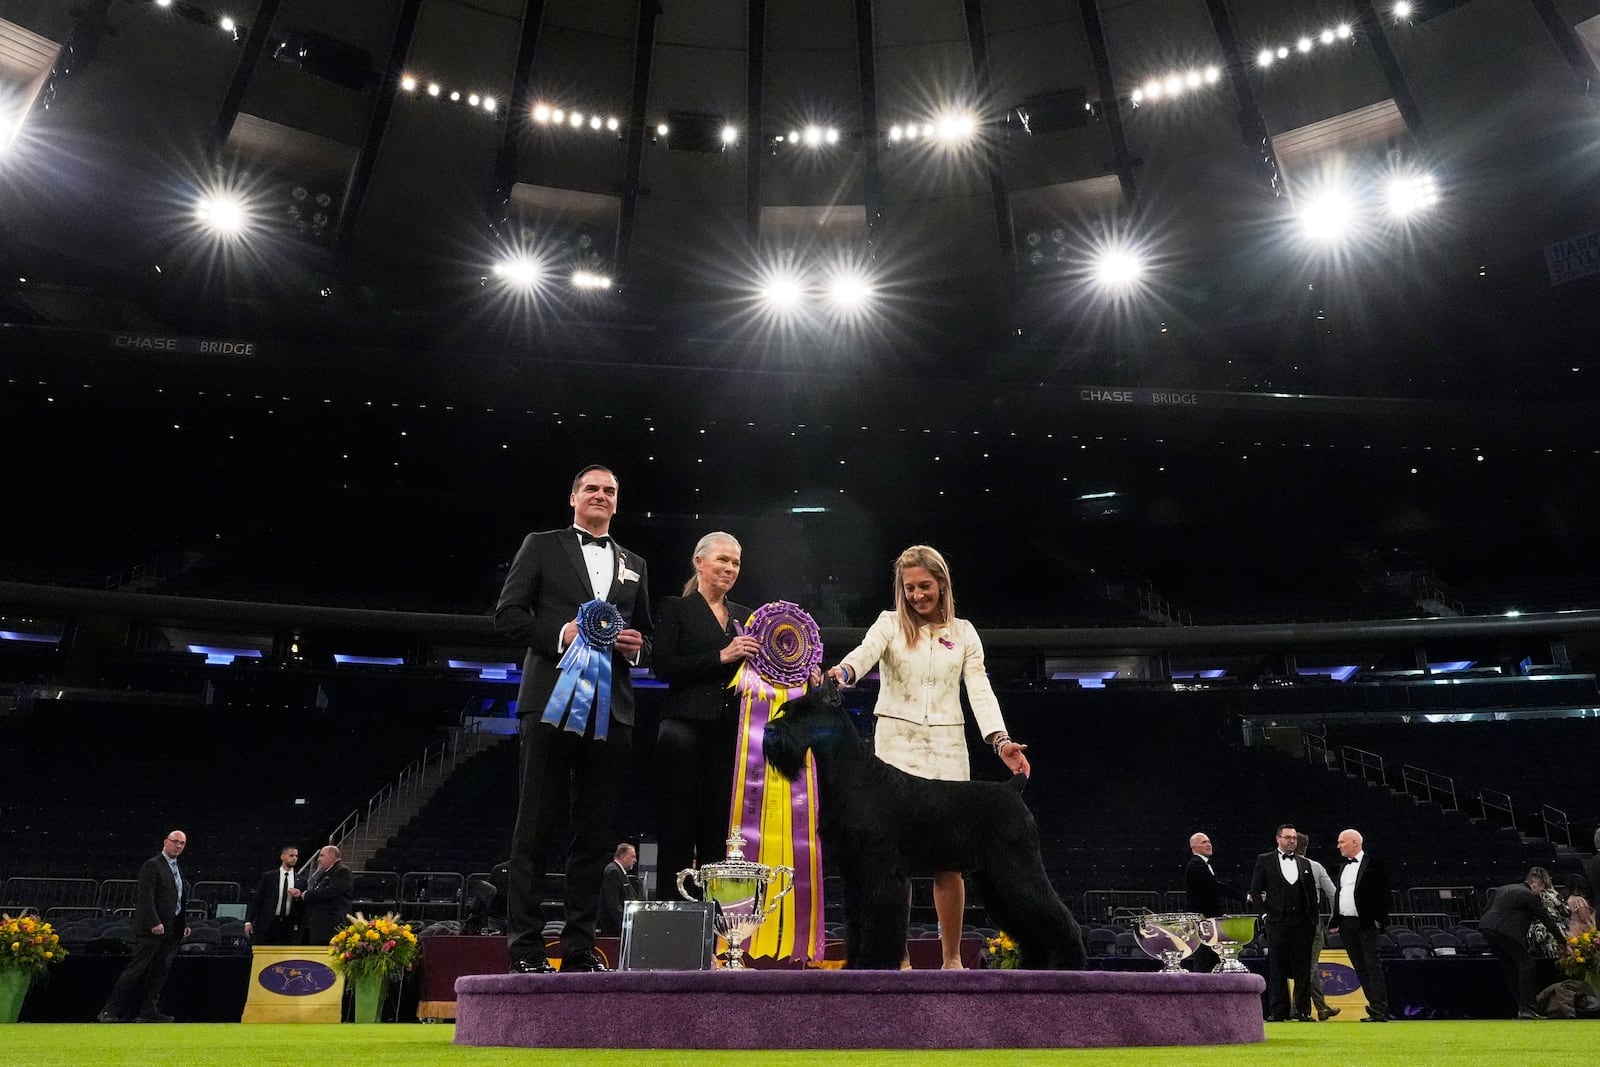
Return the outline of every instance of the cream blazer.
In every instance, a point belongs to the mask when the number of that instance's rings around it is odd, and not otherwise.
[[[908,647],[895,612],[884,611],[867,632],[862,643],[841,660],[857,683],[877,665],[880,672],[880,690],[873,714],[929,726],[961,725],[964,721],[959,691],[963,680],[982,736],[986,738],[1007,728],[985,670],[983,647],[974,626],[959,617],[948,625],[922,626],[917,646]]]

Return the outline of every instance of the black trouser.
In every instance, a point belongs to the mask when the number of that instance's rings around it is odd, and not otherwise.
[[[1294,981],[1293,1015],[1307,1016],[1311,1015],[1311,995],[1310,986],[1311,950],[1314,932],[1313,917],[1294,916],[1286,919],[1270,920],[1267,925],[1267,939],[1269,970],[1269,1014],[1275,1018],[1287,1018],[1290,1014],[1289,981]]]
[[[670,901],[682,899],[676,885],[677,873],[684,868],[724,859],[730,829],[732,793],[738,737],[738,721],[725,718],[716,722],[665,718],[659,725],[656,754],[656,781],[658,849],[656,899]]]
[[[1536,1011],[1536,983],[1534,958],[1528,948],[1526,937],[1519,939],[1496,930],[1481,930],[1483,935],[1501,964],[1508,987],[1519,1011]]]
[[[301,944],[304,939],[299,920],[291,916],[269,916],[255,925],[251,944],[266,946],[289,946]]]
[[[132,959],[115,983],[103,1010],[119,1018],[127,1018],[127,1007],[136,995],[141,996],[137,1015],[148,1018],[158,1014],[158,1002],[175,956],[183,938],[184,921],[181,916],[167,919],[165,933],[156,935],[145,932],[136,937]]]
[[[1360,982],[1367,1003],[1368,1017],[1387,1018],[1389,1014],[1386,985],[1381,962],[1377,948],[1377,941],[1380,931],[1376,926],[1351,917],[1343,917],[1339,929],[1341,939]]]
[[[542,958],[545,954],[543,935],[544,918],[540,906],[554,835],[564,814],[570,817],[571,838],[565,871],[564,926],[560,937],[564,956],[592,949],[603,872],[615,849],[615,813],[631,747],[631,727],[612,722],[605,742],[578,736],[542,722],[536,712],[522,718],[519,722],[521,778],[518,809],[508,870],[508,944],[512,960]]]

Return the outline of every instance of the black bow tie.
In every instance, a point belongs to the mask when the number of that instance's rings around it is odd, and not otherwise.
[[[1294,858],[1294,854],[1280,854],[1280,860],[1286,862],[1291,860]]]
[[[611,543],[611,538],[607,535],[596,536],[584,531],[580,530],[581,544],[586,545],[594,544],[603,547],[609,547]]]

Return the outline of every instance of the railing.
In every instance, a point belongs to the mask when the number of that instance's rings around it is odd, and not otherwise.
[[[1495,790],[1483,788],[1478,791],[1478,799],[1483,818],[1487,821],[1493,821],[1498,825],[1514,829],[1517,827],[1512,799],[1508,794]]]
[[[1456,784],[1451,777],[1407,764],[1402,767],[1403,790],[1408,794],[1427,803],[1438,803],[1442,811],[1458,811]]]
[[[448,736],[432,743],[391,781],[371,796],[363,809],[353,811],[329,834],[329,840],[343,852],[365,846],[387,812],[402,801],[422,795],[430,788],[436,787],[463,759],[463,752],[480,732],[480,724],[474,721],[452,729]]]
[[[1086,918],[1095,921],[1105,921],[1157,911],[1162,906],[1160,893],[1152,891],[1092,890],[1084,893],[1083,908]]]
[[[1342,746],[1340,750],[1341,762],[1344,773],[1352,777],[1360,777],[1367,782],[1387,786],[1387,776],[1383,758],[1375,753],[1350,746]]]
[[[1559,844],[1571,849],[1572,843],[1570,821],[1566,812],[1547,804],[1542,804],[1540,812],[1540,817],[1545,829],[1545,837],[1552,845]]]
[[[1302,736],[1308,761],[1327,770],[1337,770],[1340,765],[1338,757],[1330,746],[1325,725],[1306,727],[1302,729]]]
[[[1456,919],[1476,919],[1480,914],[1477,891],[1471,886],[1424,886],[1409,888],[1405,896],[1412,913],[1422,912],[1436,914],[1445,914]]]

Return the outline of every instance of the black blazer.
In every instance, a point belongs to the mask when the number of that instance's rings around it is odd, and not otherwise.
[[[1337,898],[1333,903],[1333,914],[1329,922],[1329,929],[1343,929],[1348,932],[1365,928],[1382,931],[1387,925],[1392,903],[1390,884],[1384,861],[1364,851],[1357,872],[1353,894],[1357,917],[1353,924],[1339,912],[1345,901]],[[1332,876],[1336,890],[1336,898],[1342,894],[1342,875],[1348,861]]]
[[[655,677],[670,684],[661,717],[715,722],[737,707],[737,696],[727,686],[743,661],[721,664],[720,654],[730,641],[707,602],[697,591],[683,597],[666,597],[660,604],[660,613],[652,650],[652,666]],[[724,602],[731,620],[745,622],[752,610],[730,600]]]
[[[354,872],[340,860],[324,871],[316,867],[311,871],[302,898],[305,903],[309,940],[312,945],[326,945],[341,926],[353,907]]]
[[[518,696],[518,716],[541,715],[559,677],[557,666],[562,654],[557,648],[561,630],[594,595],[576,529],[570,528],[529,534],[513,560],[495,610],[495,629],[527,649]],[[612,540],[618,568],[605,599],[616,606],[629,626],[645,636],[639,665],[650,663],[653,626],[648,593],[648,574],[644,559]],[[628,658],[614,652],[610,714],[613,721],[630,727],[634,722],[634,696]]]
[[[1587,884],[1587,899],[1591,905],[1600,906],[1600,851],[1594,856],[1590,857],[1583,862],[1584,879]]]
[[[281,867],[263,873],[247,906],[244,922],[254,925],[274,920],[278,901]],[[292,922],[299,922],[305,909],[304,899],[291,897],[288,918]],[[292,885],[303,890],[306,885],[296,872]]]
[[[188,875],[183,875],[183,899],[179,899],[177,886],[173,879],[165,854],[159,854],[145,861],[138,870],[133,928],[136,936],[153,936],[152,931],[157,924],[166,924],[166,935],[172,935],[174,921],[181,933],[185,908],[190,893],[191,881]]]
[[[635,887],[630,875],[614,860],[604,869],[602,882],[599,913],[596,928],[598,932],[615,935],[621,932],[624,901],[636,899]]]
[[[1296,863],[1299,873],[1298,881],[1291,886],[1284,878],[1279,865],[1277,850],[1273,850],[1258,856],[1251,882],[1250,896],[1265,913],[1270,921],[1283,922],[1291,918],[1307,925],[1314,925],[1318,920],[1318,891],[1314,875],[1306,858],[1297,856]],[[1298,913],[1285,910],[1285,904],[1298,897],[1301,906]]]
[[[1220,881],[1208,866],[1205,858],[1191,853],[1185,872],[1186,905],[1188,910],[1209,917],[1223,915],[1227,911],[1222,899],[1222,891],[1234,892],[1233,887]]]
[[[1510,938],[1519,944],[1525,943],[1529,928],[1536,923],[1540,923],[1550,930],[1558,945],[1565,942],[1565,934],[1546,909],[1540,897],[1523,882],[1498,887],[1488,909],[1480,917],[1479,932],[1497,932]]]

